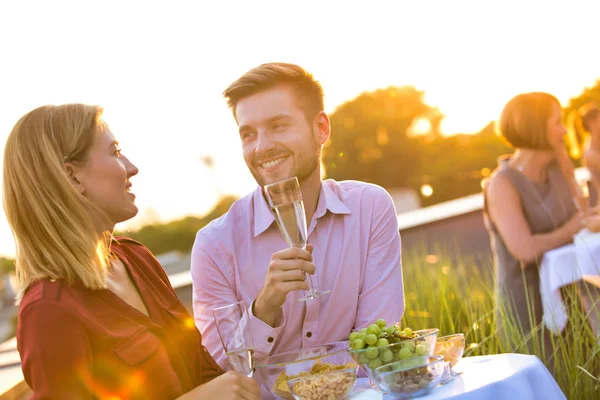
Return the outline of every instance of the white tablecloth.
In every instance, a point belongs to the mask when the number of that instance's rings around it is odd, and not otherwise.
[[[600,234],[584,230],[575,236],[574,243],[546,252],[540,266],[540,291],[543,309],[543,322],[553,333],[560,333],[566,325],[568,317],[560,292],[560,287],[585,279],[600,276]]]
[[[474,400],[516,399],[521,400],[561,400],[566,398],[558,385],[546,368],[536,356],[516,354],[500,354],[488,356],[468,357],[462,359],[455,365],[454,370],[462,373],[449,383],[437,387],[427,395],[419,398],[423,400],[446,399]],[[371,389],[367,378],[360,378],[356,385],[355,392],[351,395],[350,400],[393,400],[393,396]]]

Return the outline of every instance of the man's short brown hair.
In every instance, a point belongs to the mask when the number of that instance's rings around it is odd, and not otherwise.
[[[315,80],[311,74],[297,65],[286,63],[265,63],[248,71],[226,89],[223,94],[235,117],[236,107],[239,101],[254,94],[267,90],[279,85],[287,85],[292,88],[307,120],[311,119],[319,112],[324,110],[323,90],[319,82]]]
[[[498,131],[512,147],[541,150],[548,150],[552,148],[548,140],[548,124],[552,114],[554,105],[560,105],[559,101],[553,96],[547,93],[541,92],[532,92],[517,95],[506,104],[503,110],[497,126]]]

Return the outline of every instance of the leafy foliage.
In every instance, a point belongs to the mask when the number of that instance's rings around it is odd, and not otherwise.
[[[8,258],[0,257],[0,277],[5,274],[9,274],[15,270],[15,267],[14,260]]]
[[[408,187],[418,190],[422,184],[430,184],[434,189],[431,197],[421,199],[424,206],[476,193],[481,190],[481,179],[496,166],[498,156],[511,150],[494,132],[493,123],[488,124],[478,134],[443,137],[439,135],[439,126],[444,116],[436,108],[426,104],[423,99],[424,93],[412,87],[389,87],[371,92],[366,92],[343,104],[331,114],[332,135],[324,152],[323,161],[327,177],[339,180],[360,180],[374,183],[386,188]],[[418,135],[411,131],[418,121],[429,121],[430,129],[426,135]]]

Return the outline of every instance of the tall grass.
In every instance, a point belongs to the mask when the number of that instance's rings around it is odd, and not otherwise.
[[[550,349],[544,347],[544,329],[541,325],[525,333],[508,309],[494,303],[494,282],[493,263],[491,259],[469,259],[458,257],[447,249],[439,248],[433,255],[420,250],[406,251],[403,255],[403,270],[405,286],[406,311],[401,325],[417,329],[437,327],[440,331],[439,336],[461,332],[465,334],[467,344],[464,357],[510,352],[536,355],[551,372],[568,399],[591,399],[600,398],[600,346],[587,322],[589,317],[578,304],[580,286],[567,287],[563,293],[569,314],[569,326],[562,335],[552,336]],[[496,329],[497,318],[512,342],[512,347],[499,340]]]

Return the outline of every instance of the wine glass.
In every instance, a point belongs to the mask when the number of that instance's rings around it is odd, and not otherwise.
[[[583,177],[576,177],[577,189],[578,193],[574,200],[575,200],[575,205],[578,211],[582,213],[587,216],[590,207],[589,198],[589,187],[587,178]]]
[[[288,179],[267,185],[264,188],[268,200],[271,207],[274,212],[280,230],[289,246],[305,249],[307,244],[307,224],[305,211],[299,184],[297,177],[293,177]],[[313,284],[311,274],[306,274],[309,289],[304,296],[297,301],[305,301],[318,298],[319,296],[328,294],[330,291],[320,290]]]
[[[254,346],[250,326],[250,321],[248,307],[245,301],[241,301],[229,305],[213,309],[213,315],[219,336],[230,363],[236,371],[251,378],[255,369]]]

